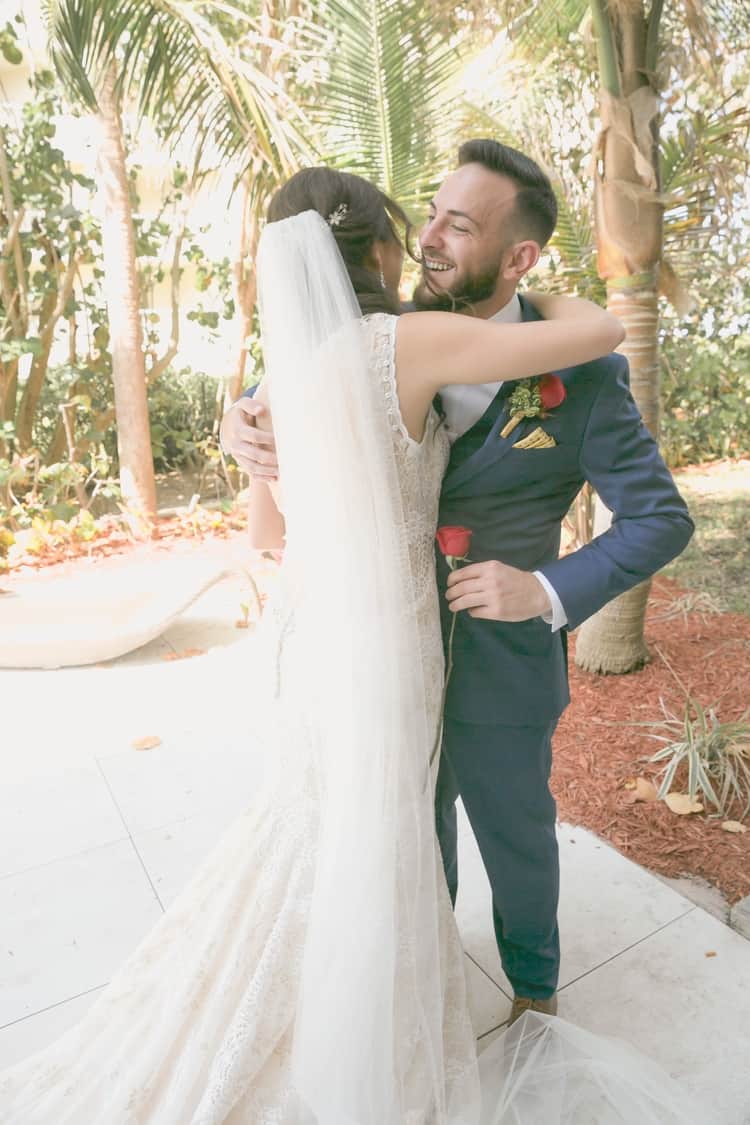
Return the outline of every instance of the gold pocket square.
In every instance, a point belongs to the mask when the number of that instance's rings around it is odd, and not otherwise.
[[[520,449],[545,449],[554,447],[557,444],[553,436],[547,433],[539,427],[536,428],[519,441],[513,444],[513,448]]]

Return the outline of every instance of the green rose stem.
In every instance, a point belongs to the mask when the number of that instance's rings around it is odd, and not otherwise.
[[[449,634],[447,662],[440,709],[440,719],[435,742],[429,759],[428,774],[432,766],[441,746],[444,727],[444,710],[446,702],[448,686],[453,666],[453,642],[458,611],[454,612]],[[468,556],[460,557],[445,555],[446,561],[451,571],[458,569],[459,562],[470,562]]]

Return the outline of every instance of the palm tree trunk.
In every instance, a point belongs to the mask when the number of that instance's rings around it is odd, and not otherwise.
[[[98,175],[102,206],[102,244],[104,267],[103,287],[108,313],[112,360],[120,481],[123,499],[136,531],[145,537],[156,511],[156,495],[147,398],[147,387],[140,315],[140,300],[131,205],[119,106],[115,90],[114,73],[110,70],[97,89],[98,116],[101,132],[98,159]]]
[[[576,664],[588,671],[603,674],[624,674],[642,668],[650,659],[643,626],[651,582],[645,582],[610,602],[579,628],[576,643]],[[608,308],[621,319],[627,330],[627,338],[620,350],[629,361],[632,392],[647,425],[654,436],[658,433],[659,417],[658,313],[656,285],[646,282],[638,288],[608,286]],[[597,527],[604,529],[609,521],[609,514],[597,498]]]
[[[595,197],[596,229],[599,273],[607,283],[607,307],[622,320],[628,336],[620,350],[629,360],[632,394],[652,434],[657,438],[659,422],[659,390],[657,273],[663,245],[662,204],[659,195],[658,160],[658,98],[655,86],[654,64],[661,4],[654,3],[647,21],[643,2],[628,0],[592,0],[592,8],[599,38],[601,130],[599,139]],[[576,641],[576,664],[590,672],[619,674],[639,669],[650,659],[644,635],[644,621],[650,585],[647,581],[611,602],[581,626]]]

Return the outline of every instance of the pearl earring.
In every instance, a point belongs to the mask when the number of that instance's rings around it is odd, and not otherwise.
[[[386,287],[386,283],[383,271],[381,268],[379,277],[381,286],[384,290]]]

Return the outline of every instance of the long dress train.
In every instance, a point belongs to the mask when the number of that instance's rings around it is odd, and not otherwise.
[[[251,808],[227,832],[191,882],[111,982],[80,1023],[50,1047],[0,1076],[0,1119],[4,1125],[94,1125],[303,1125],[309,1120],[295,1090],[290,1065],[300,974],[315,876],[323,779],[302,701],[308,699],[308,646],[284,593],[283,573],[280,594],[267,608],[256,642],[256,664],[247,677],[253,693],[253,722],[267,748],[270,777]],[[442,1008],[446,1079],[445,1116],[437,1116],[431,1093],[430,1061],[420,1042],[419,957],[404,928],[393,987],[398,1035],[394,1060],[400,1093],[398,1125],[436,1125],[442,1120],[471,1125],[476,1104],[475,1045],[466,1003],[462,953],[442,872],[436,867],[442,979],[430,983]],[[372,377],[386,415],[398,466],[410,548],[415,607],[422,637],[419,654],[429,689],[430,727],[436,727],[443,663],[434,581],[433,546],[440,483],[447,459],[447,442],[433,414],[421,444],[409,439],[398,413],[393,357],[395,318],[377,316],[366,325]],[[325,1034],[326,1011],[320,1011],[321,1034]]]

